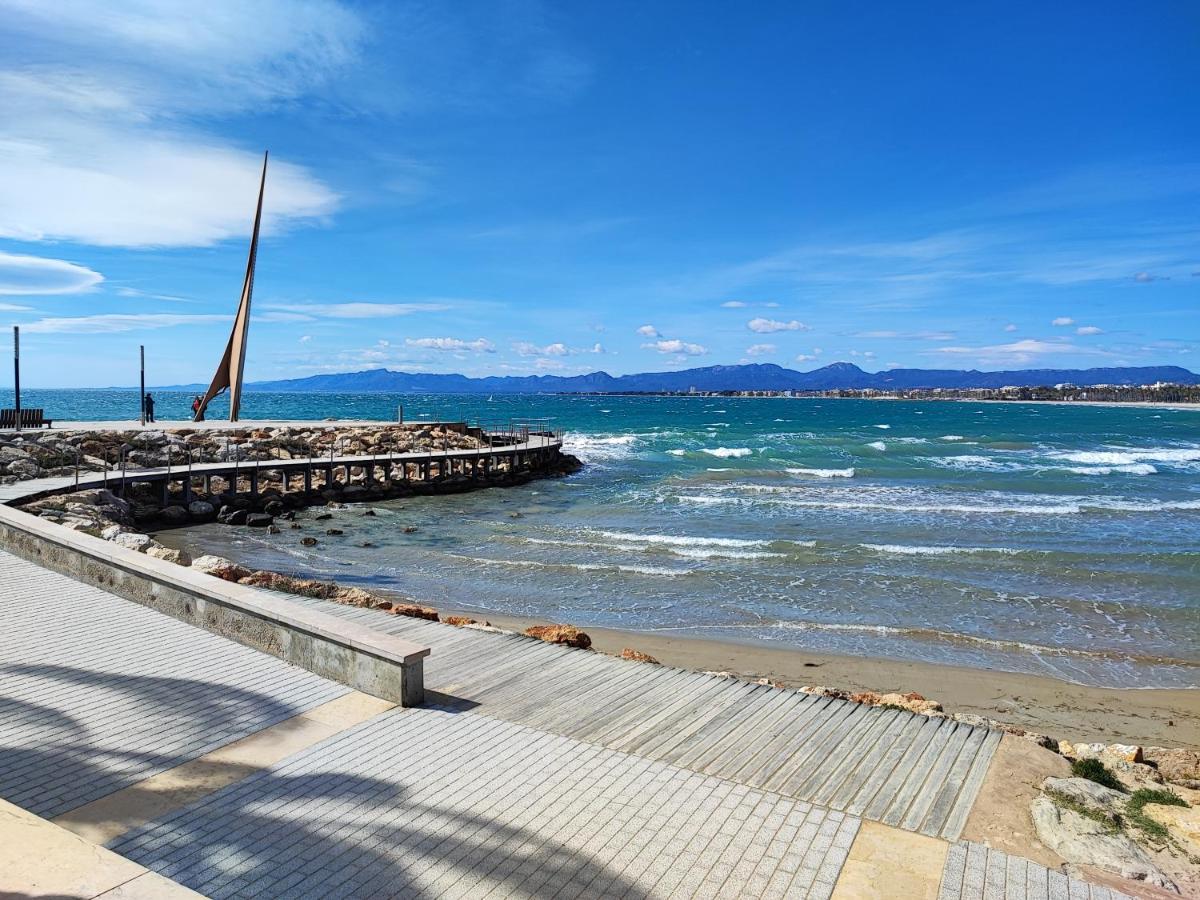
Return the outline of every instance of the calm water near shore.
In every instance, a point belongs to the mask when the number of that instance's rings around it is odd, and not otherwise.
[[[1131,687],[1200,687],[1200,410],[802,399],[518,397],[248,394],[243,415],[258,418],[393,418],[401,401],[407,418],[465,418],[494,421],[549,415],[569,432],[569,448],[590,464],[580,476],[513,489],[380,503],[373,519],[352,508],[336,511],[331,523],[346,533],[302,549],[295,531],[274,536],[208,525],[173,537],[195,550],[230,555],[259,567],[326,575],[347,583],[399,591],[438,606],[472,608],[574,623],[758,641],[844,653],[917,659],[1054,675],[1083,683]],[[29,392],[24,402],[66,419],[128,418],[136,414],[136,395],[129,392],[54,392]],[[159,418],[182,417],[190,397],[161,394]]]

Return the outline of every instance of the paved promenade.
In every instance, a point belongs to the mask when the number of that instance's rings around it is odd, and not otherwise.
[[[1121,896],[975,844],[955,843],[999,737],[996,733],[543,644],[525,639],[323,604],[319,608],[428,643],[431,705],[420,709],[397,708],[0,551],[0,797],[26,811],[19,835],[49,832],[58,857],[22,867],[9,818],[0,814],[0,892],[81,897],[163,896],[171,881],[209,897],[647,897],[986,898],[1114,900]],[[101,887],[76,872],[81,856],[128,865]]]

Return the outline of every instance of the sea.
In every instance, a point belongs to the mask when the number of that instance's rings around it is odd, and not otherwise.
[[[345,533],[307,549],[286,529],[280,536],[210,525],[176,537],[193,551],[232,556],[252,566],[332,578],[346,584],[395,591],[440,607],[607,627],[1049,675],[1077,683],[1122,687],[1200,687],[1200,409],[1055,404],[783,398],[519,395],[249,394],[243,400],[243,419],[380,418],[469,420],[494,425],[545,418],[566,432],[566,448],[587,463],[580,475],[513,488],[376,503],[374,518],[353,507],[336,510],[331,524]],[[137,394],[127,391],[25,392],[24,403],[64,419],[136,418]],[[183,418],[190,394],[158,394],[159,419]]]

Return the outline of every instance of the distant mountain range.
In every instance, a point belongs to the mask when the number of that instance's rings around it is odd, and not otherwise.
[[[247,383],[246,391],[300,393],[556,393],[635,392],[753,390],[788,390],[811,391],[839,389],[994,388],[1009,386],[1049,386],[1064,383],[1086,386],[1102,384],[1135,385],[1163,382],[1200,385],[1200,375],[1176,366],[1118,367],[1083,369],[1039,369],[996,371],[897,368],[876,373],[867,372],[850,363],[838,362],[806,373],[770,364],[721,365],[677,371],[614,376],[602,371],[576,376],[494,376],[474,378],[456,374],[409,373],[378,369],[350,373],[317,375],[303,378]],[[202,385],[174,385],[162,390],[203,390]]]

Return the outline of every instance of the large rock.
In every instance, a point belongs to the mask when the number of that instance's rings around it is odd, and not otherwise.
[[[273,517],[265,513],[248,513],[245,517],[245,524],[250,527],[267,527],[273,524]]]
[[[1174,890],[1176,886],[1153,862],[1144,850],[1108,822],[1098,821],[1057,805],[1051,798],[1043,795],[1034,800],[1031,809],[1034,826],[1041,842],[1071,864],[1095,866],[1131,879],[1142,880],[1161,887]]]
[[[1171,833],[1193,857],[1200,858],[1200,807],[1194,806],[1186,807],[1149,804],[1144,807],[1144,813],[1169,829]]]
[[[146,534],[129,532],[118,533],[111,541],[118,545],[138,552],[142,552],[148,549],[153,543],[152,539]]]
[[[621,658],[626,660],[642,662],[653,664],[659,664],[658,660],[650,655],[632,648],[623,648],[621,654]]]
[[[161,545],[155,545],[150,547],[145,551],[146,555],[183,566],[190,566],[192,561],[190,555],[184,550],[171,548]]]
[[[591,639],[587,634],[574,626],[551,624],[532,626],[526,629],[524,633],[528,636],[537,638],[550,643],[565,645],[582,649],[587,649],[591,647]]]
[[[236,582],[251,575],[251,571],[247,568],[239,565],[227,559],[214,555],[203,555],[193,561],[192,568],[228,581]]]
[[[179,505],[171,505],[166,507],[161,511],[160,516],[166,524],[173,526],[184,525],[190,521],[190,516],[188,510]]]
[[[1155,766],[1165,780],[1194,789],[1200,789],[1200,752],[1184,749],[1172,749],[1148,746],[1145,750],[1145,761]]]
[[[211,503],[201,500],[194,500],[189,504],[188,509],[189,514],[194,518],[204,520],[211,518],[215,512],[215,508]]]
[[[240,525],[245,524],[248,514],[246,510],[227,505],[222,507],[217,515],[217,521],[222,524],[231,525]]]
[[[392,614],[397,615],[418,618],[433,621],[439,621],[440,616],[436,610],[419,604],[409,603],[394,604],[388,611]]]
[[[1127,795],[1084,778],[1076,777],[1063,778],[1049,777],[1044,780],[1042,787],[1044,791],[1061,796],[1072,802],[1106,815],[1115,823],[1123,809],[1127,800]]]

